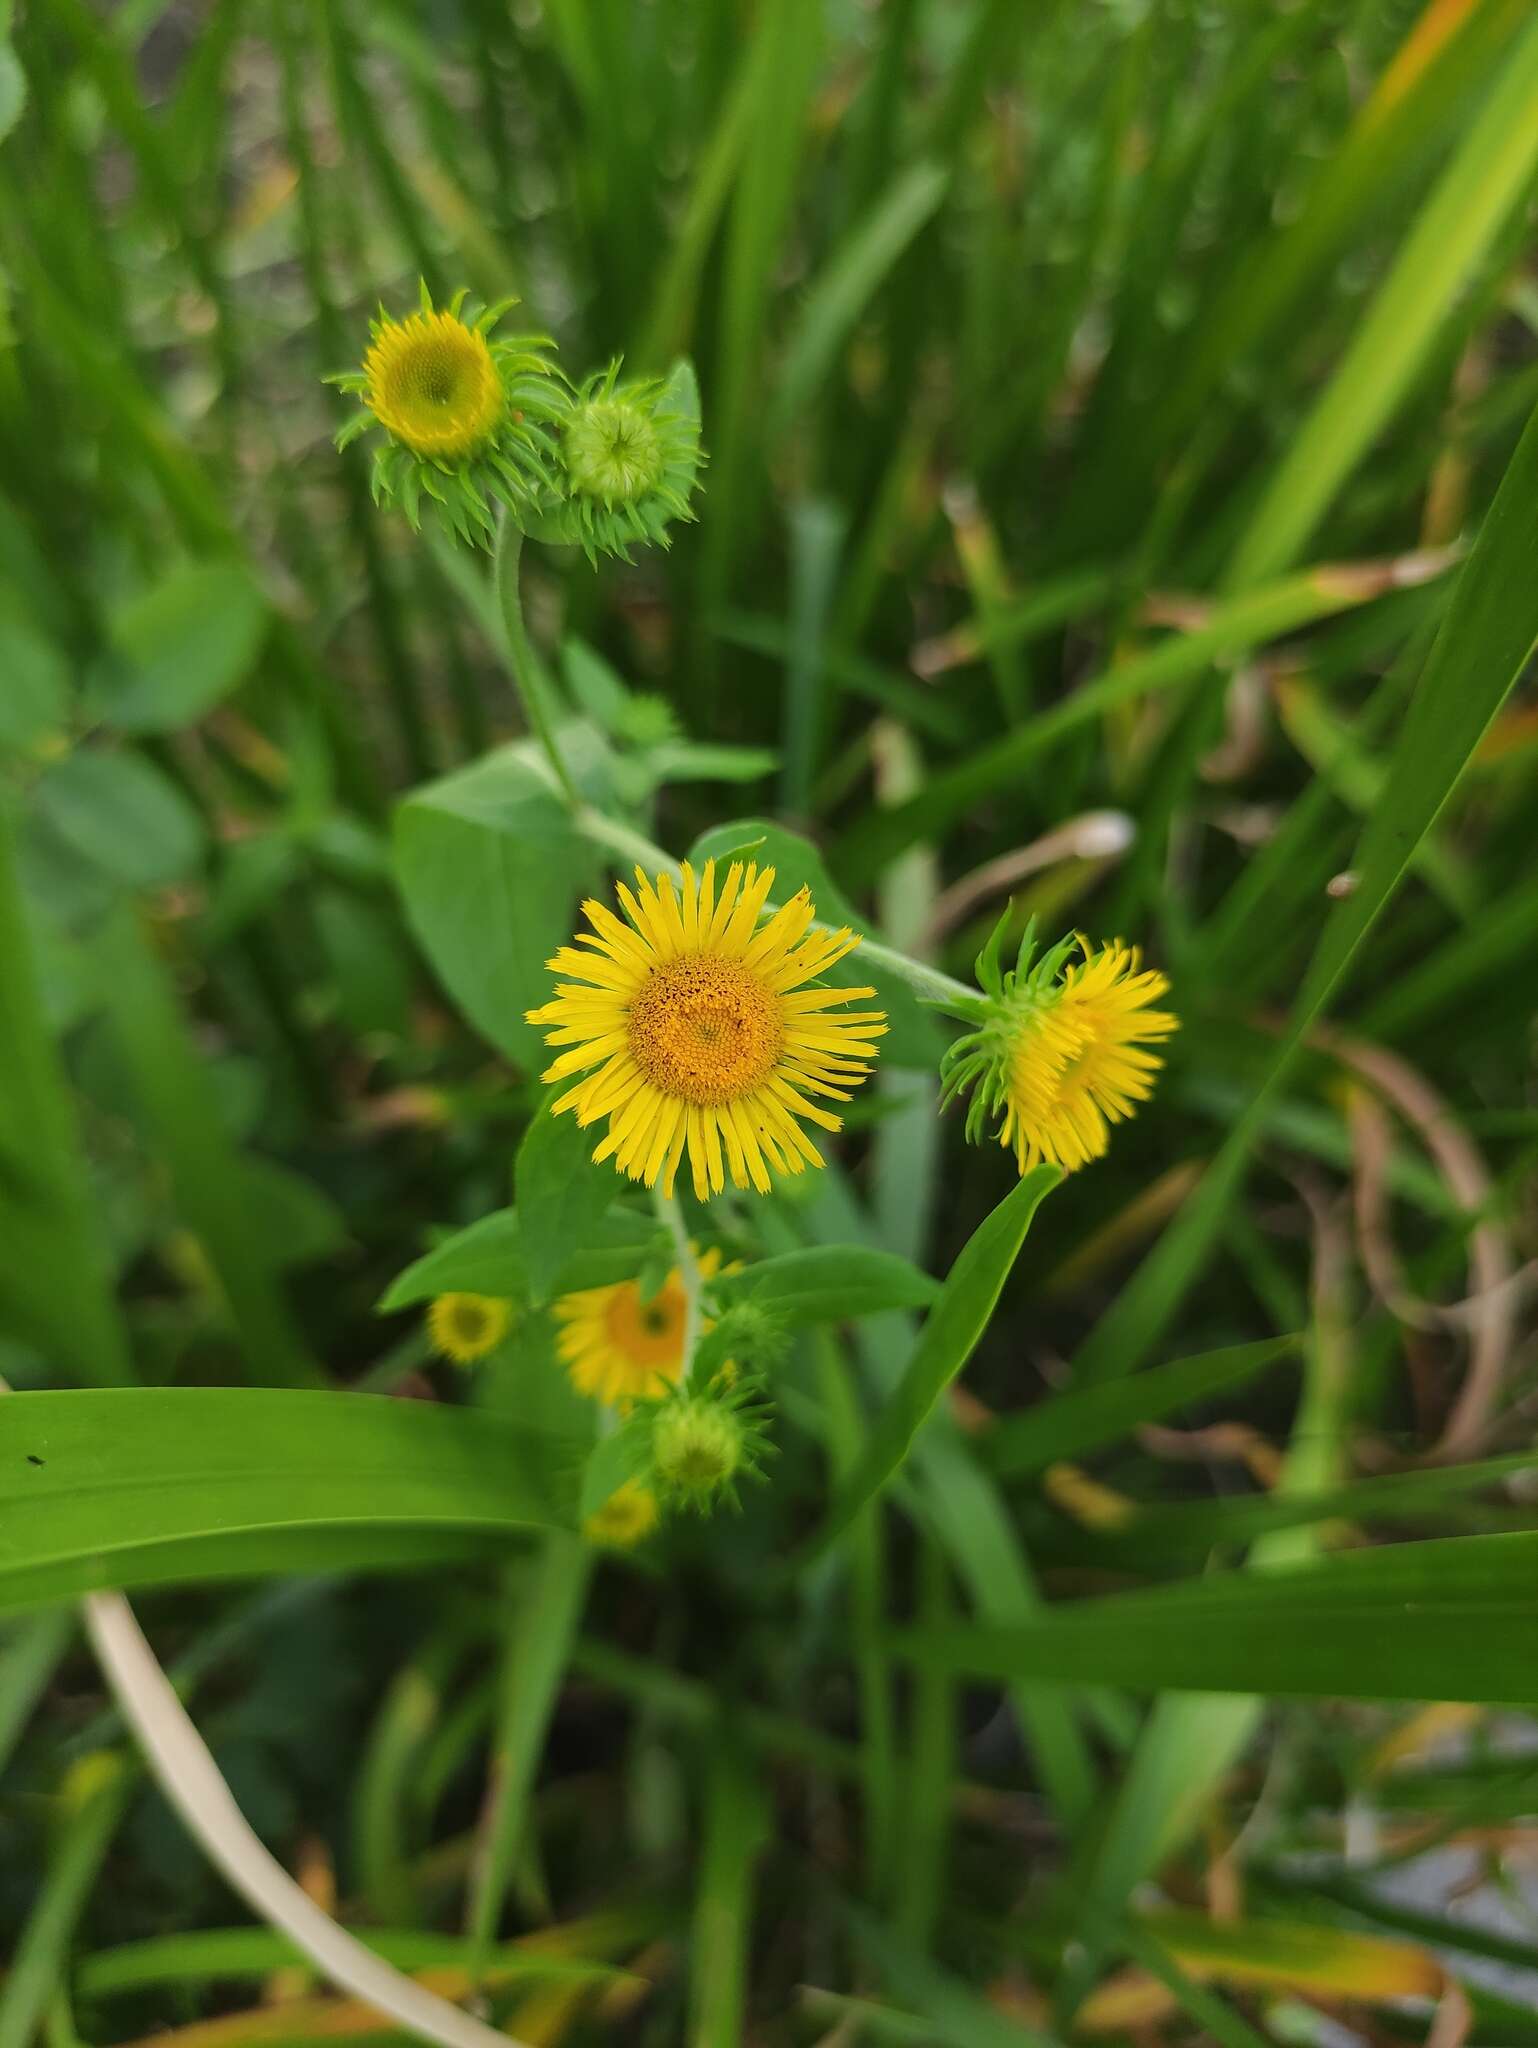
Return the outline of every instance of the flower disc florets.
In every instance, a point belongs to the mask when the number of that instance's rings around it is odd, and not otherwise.
[[[695,518],[689,503],[702,459],[697,412],[690,409],[679,377],[619,382],[619,362],[579,384],[562,430],[560,444],[565,504],[553,516],[593,559],[602,551],[627,559],[631,544],[653,542],[667,546],[669,522]]]
[[[549,357],[550,342],[544,336],[495,337],[494,328],[515,301],[509,298],[468,318],[462,291],[443,309],[435,309],[424,284],[418,311],[398,320],[381,312],[371,326],[371,343],[361,368],[330,379],[364,402],[336,436],[340,448],[376,423],[388,436],[375,455],[372,483],[376,501],[397,498],[414,528],[425,505],[462,539],[489,541],[495,531],[494,505],[500,500],[515,512],[529,509],[556,478],[559,466],[553,435],[571,403]]]
[[[1093,950],[1082,937],[1067,937],[1033,965],[1034,933],[1028,927],[1013,971],[999,971],[1003,919],[976,965],[983,994],[975,1003],[976,1028],[955,1041],[942,1062],[945,1101],[970,1092],[966,1135],[976,1142],[991,1118],[1000,1117],[999,1142],[1014,1150],[1021,1174],[1043,1161],[1071,1171],[1106,1153],[1110,1124],[1134,1115],[1137,1104],[1149,1096],[1162,1059],[1144,1048],[1179,1029],[1175,1015],[1147,1007],[1169,990],[1164,975],[1140,968],[1138,953],[1117,940]]]

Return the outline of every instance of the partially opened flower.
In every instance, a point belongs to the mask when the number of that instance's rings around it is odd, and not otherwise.
[[[511,1328],[512,1305],[505,1299],[455,1291],[435,1298],[429,1306],[427,1317],[429,1339],[435,1351],[457,1363],[472,1363],[492,1353]]]
[[[1014,971],[999,973],[996,935],[977,965],[984,991],[975,1008],[977,1027],[950,1046],[943,1065],[946,1100],[971,1091],[966,1134],[976,1140],[990,1118],[1000,1117],[999,1142],[1014,1150],[1021,1173],[1043,1161],[1071,1172],[1107,1152],[1110,1125],[1130,1116],[1152,1092],[1154,1075],[1164,1062],[1147,1048],[1179,1029],[1174,1014],[1148,1007],[1169,991],[1165,975],[1140,968],[1139,954],[1118,939],[1093,950],[1083,938],[1067,938],[1032,966],[1033,935],[1027,931]],[[1084,958],[1068,964],[1076,949]]]
[[[687,1300],[681,1275],[675,1268],[657,1292],[644,1301],[637,1279],[576,1291],[557,1298],[552,1307],[558,1323],[557,1349],[578,1392],[624,1409],[641,1397],[660,1394],[679,1381],[683,1371]],[[720,1252],[709,1248],[697,1257],[701,1279],[709,1281],[720,1268]]]
[[[426,502],[463,539],[492,537],[496,501],[526,508],[556,474],[552,429],[566,414],[570,403],[547,355],[549,343],[543,336],[495,337],[496,325],[515,301],[507,299],[467,319],[463,291],[444,309],[435,309],[424,284],[418,311],[399,321],[383,313],[371,324],[371,343],[360,369],[330,379],[364,402],[336,436],[340,447],[377,422],[389,437],[376,452],[372,483],[376,500],[397,496],[414,527]]]
[[[806,889],[765,918],[775,871],[733,862],[718,895],[713,861],[699,877],[685,863],[680,892],[666,874],[653,885],[638,868],[636,892],[618,886],[628,925],[594,900],[583,906],[593,928],[547,963],[560,976],[554,1000],[527,1015],[562,1052],[544,1073],[546,1081],[583,1076],[553,1104],[554,1113],[574,1112],[582,1125],[608,1121],[594,1160],[612,1157],[619,1171],[670,1193],[686,1152],[699,1199],[732,1184],[768,1192],[772,1173],[795,1175],[822,1162],[801,1121],[836,1130],[842,1121],[825,1103],[844,1100],[867,1074],[886,1024],[881,1010],[845,1008],[873,997],[874,989],[819,986],[816,978],[860,943],[854,932],[817,927]]]

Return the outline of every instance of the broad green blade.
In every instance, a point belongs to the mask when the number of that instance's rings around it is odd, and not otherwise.
[[[373,1539],[388,1556],[436,1555],[439,1538],[507,1541],[524,1529],[570,1526],[571,1506],[557,1451],[545,1440],[487,1413],[372,1396],[259,1389],[114,1390],[16,1393],[0,1403],[0,1609],[81,1590],[229,1570],[245,1539],[258,1539],[255,1569],[325,1568],[341,1560],[328,1546],[345,1538],[348,1562],[367,1556]]]
[[[967,1626],[899,1632],[896,1645],[909,1659],[976,1676],[1120,1685],[1146,1692],[1176,1690],[1285,1696],[1526,1703],[1538,1697],[1538,1532],[1398,1544],[1289,1568],[1229,1573],[1154,1591],[1065,1604],[1009,1629]]]
[[[957,1258],[927,1319],[903,1375],[886,1399],[856,1468],[842,1484],[808,1555],[816,1555],[834,1542],[867,1502],[876,1496],[901,1468],[921,1428],[965,1364],[990,1319],[1041,1200],[1062,1178],[1058,1168],[1042,1165],[1033,1169],[980,1225]]]

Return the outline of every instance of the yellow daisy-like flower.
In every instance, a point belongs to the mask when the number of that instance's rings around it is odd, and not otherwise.
[[[1011,1043],[1001,1143],[1014,1149],[1022,1173],[1043,1160],[1071,1171],[1106,1153],[1110,1125],[1134,1114],[1137,1103],[1148,1098],[1162,1059],[1143,1048],[1179,1029],[1175,1015],[1147,1007],[1169,991],[1168,978],[1154,970],[1139,971],[1139,953],[1117,939],[1067,969],[1057,1000],[1023,1016]]]
[[[438,1296],[431,1302],[427,1316],[428,1333],[434,1350],[456,1363],[467,1364],[489,1355],[509,1332],[512,1320],[512,1306],[507,1300],[470,1293],[455,1292]]]
[[[680,1272],[675,1268],[655,1295],[643,1303],[636,1279],[559,1296],[552,1306],[558,1323],[557,1351],[579,1393],[627,1410],[637,1398],[659,1394],[681,1378],[687,1301]],[[711,1248],[698,1256],[701,1279],[712,1279],[720,1267],[720,1252]]]
[[[791,1176],[823,1162],[799,1120],[837,1130],[842,1120],[814,1097],[843,1101],[867,1074],[886,1024],[881,1010],[840,1010],[875,995],[874,989],[816,987],[815,978],[860,943],[850,930],[813,929],[814,909],[806,888],[764,920],[775,871],[733,862],[718,895],[713,861],[698,878],[686,862],[680,893],[666,874],[653,885],[638,867],[636,893],[618,885],[628,925],[596,901],[583,905],[592,928],[547,963],[560,980],[554,1001],[527,1013],[552,1046],[568,1046],[544,1073],[547,1081],[584,1076],[552,1105],[554,1113],[574,1111],[583,1126],[608,1118],[608,1130],[592,1157],[613,1157],[618,1170],[670,1194],[686,1150],[697,1198],[733,1185],[768,1192],[772,1171]]]
[[[475,452],[494,435],[503,415],[506,394],[486,336],[449,311],[438,310],[380,322],[364,358],[364,401],[384,427],[416,454],[454,462]]]
[[[1163,1059],[1147,1049],[1180,1028],[1174,1013],[1150,1008],[1170,987],[1162,972],[1141,969],[1139,953],[1118,939],[1093,950],[1084,939],[1067,939],[1031,969],[1032,936],[1028,931],[1015,971],[1000,976],[992,943],[977,967],[986,992],[976,1003],[977,1028],[950,1047],[944,1062],[946,1099],[975,1088],[966,1124],[969,1137],[977,1138],[985,1118],[1000,1115],[999,1142],[1014,1151],[1022,1174],[1043,1161],[1070,1172],[1105,1154],[1109,1144],[1109,1126],[1134,1114],[1136,1105],[1149,1097]],[[1065,967],[1068,954],[1078,948],[1085,958]]]
[[[643,1540],[656,1526],[659,1519],[658,1503],[652,1492],[634,1480],[626,1480],[602,1505],[583,1521],[583,1533],[589,1542],[599,1547],[619,1549],[631,1548]]]
[[[380,309],[362,365],[326,379],[361,402],[335,436],[339,449],[375,426],[385,429],[375,445],[371,482],[375,502],[398,502],[414,529],[425,512],[467,541],[489,543],[495,536],[498,504],[525,513],[554,486],[558,473],[557,430],[571,411],[571,396],[555,368],[545,336],[507,336],[496,332],[513,299],[476,311],[462,290],[443,308],[435,307],[424,283],[418,309],[397,320]]]

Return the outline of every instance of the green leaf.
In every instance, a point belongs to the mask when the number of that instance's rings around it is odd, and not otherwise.
[[[396,813],[395,859],[409,922],[445,986],[477,1029],[526,1069],[544,1064],[542,1034],[525,1020],[525,1011],[550,999],[553,983],[544,963],[573,930],[576,899],[595,873],[594,857],[547,780],[518,747],[510,747],[414,793]]]
[[[1003,1418],[980,1440],[979,1448],[987,1464],[1000,1476],[1017,1477],[1036,1472],[1057,1460],[1076,1457],[1119,1439],[1136,1427],[1215,1394],[1237,1388],[1280,1357],[1298,1349],[1300,1337],[1288,1336],[1220,1349],[1145,1371],[1116,1382],[1053,1396],[1026,1411]]]
[[[684,741],[664,741],[646,751],[643,763],[658,786],[681,782],[752,782],[770,775],[779,764],[779,755],[771,749]]]
[[[106,716],[122,731],[167,732],[201,717],[247,677],[256,659],[269,621],[265,600],[249,573],[230,563],[186,564],[119,610],[109,622],[110,656],[96,689]]]
[[[969,2048],[1061,2048],[1057,2040],[1000,2011],[974,1987],[929,1959],[867,1912],[847,1901],[838,1901],[859,1950],[871,1960],[886,1983],[929,2022],[919,2040],[967,2043]]]
[[[243,1198],[252,1229],[252,1252],[270,1270],[279,1271],[332,1257],[347,1246],[348,1234],[342,1211],[316,1184],[282,1163],[260,1156],[249,1156],[242,1161],[240,1175]]]
[[[644,1478],[649,1455],[646,1437],[637,1432],[620,1428],[600,1437],[584,1461],[579,1498],[579,1515],[584,1521],[599,1510],[627,1482]]]
[[[92,940],[91,952],[108,1025],[129,1077],[133,1101],[147,1146],[170,1170],[178,1215],[200,1240],[227,1300],[253,1379],[293,1386],[318,1381],[321,1369],[310,1356],[276,1271],[285,1256],[294,1204],[291,1183],[275,1196],[285,1209],[275,1240],[266,1235],[273,1217],[274,1178],[241,1154],[230,1135],[212,1070],[199,1054],[169,975],[128,901],[116,908]],[[306,1203],[305,1232],[312,1241],[317,1217],[314,1200]]]
[[[202,1984],[209,1980],[262,1979],[292,1963],[305,1963],[305,1956],[276,1928],[255,1926],[198,1930],[141,1939],[80,1956],[75,1980],[85,1997],[102,1999],[155,1986]],[[524,1944],[515,1940],[493,1951],[485,1966],[488,1984],[510,1981],[567,1984],[642,1983],[611,1964],[582,1955],[557,1955],[534,1946],[543,1931]],[[476,1958],[475,1946],[464,1936],[424,1930],[368,1928],[358,1930],[356,1939],[401,1970],[468,1969]]]
[[[124,1332],[113,1300],[108,1252],[95,1215],[71,1096],[43,1010],[35,950],[18,887],[9,809],[0,802],[0,1242],[0,1332],[37,1348],[64,1374],[102,1385],[133,1377]]]
[[[554,1531],[545,1540],[521,1595],[514,1592],[506,1619],[497,1722],[490,1762],[490,1806],[481,1834],[471,1893],[468,1930],[477,1950],[474,1973],[490,1956],[519,1851],[528,1825],[534,1783],[549,1724],[580,1622],[592,1569],[592,1554],[580,1540]]]
[[[67,1980],[71,1947],[140,1774],[125,1756],[107,1751],[98,1755],[95,1775],[65,1807],[64,1818],[0,1987],[0,2048],[27,2048],[37,2037],[50,2007]]]
[[[391,1313],[448,1292],[466,1292],[524,1301],[531,1295],[522,1228],[517,1213],[510,1208],[495,1212],[445,1239],[396,1278],[377,1304],[378,1313]],[[660,1225],[614,1203],[588,1226],[586,1245],[570,1247],[558,1274],[561,1291],[606,1285],[635,1276],[660,1232]]]
[[[67,1609],[60,1609],[8,1624],[0,1641],[0,1770],[5,1767],[36,1706],[52,1682],[56,1669],[72,1645],[77,1618]]]
[[[72,851],[116,887],[155,888],[185,879],[201,865],[205,839],[198,815],[186,797],[161,770],[136,753],[81,750],[52,767],[42,776],[33,793],[34,814]]]
[[[591,1250],[613,1198],[615,1175],[609,1163],[593,1163],[594,1133],[579,1126],[575,1115],[554,1116],[548,1107],[560,1090],[553,1090],[529,1124],[517,1155],[514,1185],[519,1210],[522,1256],[535,1302],[545,1301],[576,1250]]]
[[[704,1839],[699,1861],[694,1909],[688,2040],[694,2048],[734,2048],[744,2037],[754,1917],[753,1897],[756,1866],[770,1832],[769,1804],[757,1761],[741,1747],[728,1725],[713,1731],[705,1790]]]
[[[906,1656],[971,1676],[1111,1684],[1149,1692],[1166,1691],[1522,1703],[1538,1699],[1538,1531],[1399,1544],[1286,1568],[1250,1568],[1151,1591],[1061,1605],[1008,1629],[961,1626],[901,1633],[897,1646]]]
[[[23,752],[62,728],[68,716],[70,675],[69,663],[56,645],[19,618],[0,616],[0,675],[5,679],[0,691],[0,749]],[[0,43],[0,73],[4,70],[5,47]]]
[[[1215,667],[1320,618],[1357,606],[1382,593],[1374,578],[1350,570],[1321,566],[1217,605],[1205,622],[1189,631],[1174,633],[1145,651],[1116,662],[1048,708],[987,745],[975,747],[956,766],[931,776],[923,790],[900,804],[872,812],[848,833],[836,850],[835,866],[853,881],[864,882],[917,839],[932,836],[996,792],[1015,786],[1023,770],[1063,735],[1117,707],[1158,691],[1170,691],[1206,675],[1214,682],[1228,670]]]
[[[813,1547],[813,1555],[825,1549],[901,1467],[920,1429],[966,1362],[987,1325],[1041,1200],[1062,1178],[1058,1168],[1041,1164],[1029,1172],[977,1228],[956,1260],[927,1319],[903,1376],[886,1398],[856,1468],[841,1485]]]
[[[7,33],[0,37],[0,141],[4,140],[19,120],[26,98],[26,76]]]
[[[755,1301],[793,1325],[840,1321],[892,1309],[926,1306],[940,1294],[939,1283],[899,1256],[873,1248],[826,1245],[783,1253],[712,1281],[710,1290],[724,1307],[745,1298]]]
[[[0,1609],[29,1605],[98,1587],[194,1580],[240,1570],[322,1568],[378,1555],[381,1562],[441,1554],[441,1539],[506,1539],[522,1529],[570,1526],[574,1480],[556,1446],[490,1413],[364,1395],[221,1388],[20,1392],[0,1400]]]
[[[698,867],[709,857],[719,861],[750,844],[754,861],[775,868],[774,901],[785,902],[803,885],[810,890],[819,921],[873,936],[870,924],[853,909],[830,878],[817,850],[804,838],[764,819],[748,818],[716,826],[696,841],[689,858]],[[935,1065],[943,1042],[933,1019],[905,981],[871,964],[858,947],[818,979],[833,986],[874,986],[891,1028],[881,1042],[881,1057],[896,1065],[922,1067]]]
[[[1526,196],[1538,157],[1538,23],[1534,23],[1500,67],[1495,85],[1417,220],[1366,314],[1355,325],[1351,344],[1299,431],[1294,432],[1249,522],[1226,579],[1230,588],[1243,588],[1287,569],[1301,553],[1343,481],[1372,446],[1429,358],[1444,345],[1448,318],[1511,210]]]
[[[527,1300],[528,1288],[519,1219],[514,1209],[506,1207],[449,1236],[400,1274],[377,1302],[377,1313],[391,1313],[447,1293],[463,1292],[511,1300]]]
[[[770,431],[782,433],[815,395],[873,293],[943,200],[952,178],[949,166],[922,158],[899,172],[872,211],[830,256],[808,294],[786,352],[770,414]]]

